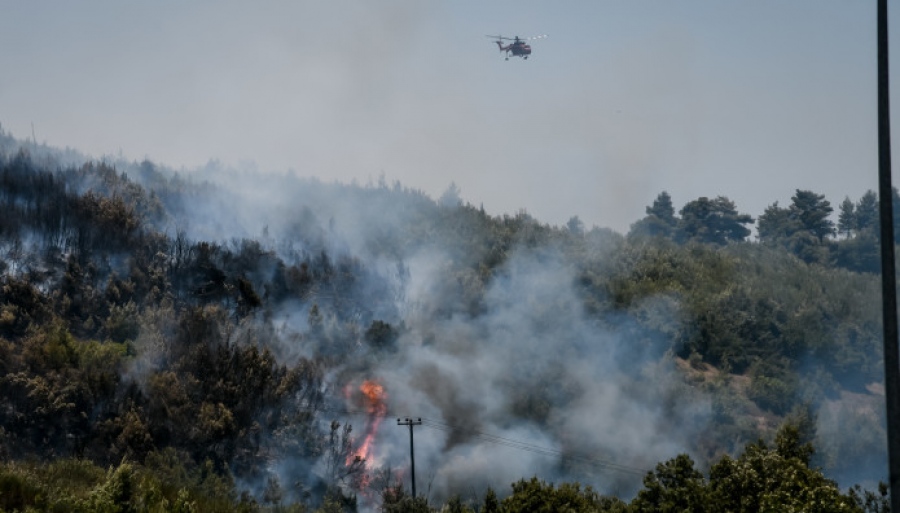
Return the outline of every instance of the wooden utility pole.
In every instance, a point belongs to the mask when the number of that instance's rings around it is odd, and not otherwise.
[[[412,418],[407,417],[402,420],[398,418],[397,421],[398,425],[405,425],[409,427],[410,443],[411,471],[411,483],[412,497],[415,498],[416,496],[415,472],[414,455],[413,426],[422,424],[421,418],[413,420]]]
[[[893,222],[893,190],[891,180],[891,154],[889,94],[888,37],[888,21],[887,0],[878,0],[877,9],[878,138],[879,156],[879,202],[883,311],[883,357],[885,369],[885,389],[888,447],[889,481],[891,511],[900,512],[900,366],[897,307]]]

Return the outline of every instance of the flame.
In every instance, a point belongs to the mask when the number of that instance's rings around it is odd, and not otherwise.
[[[357,459],[363,460],[368,459],[372,449],[372,445],[378,429],[387,412],[387,406],[385,401],[387,397],[383,386],[376,381],[372,380],[366,380],[360,385],[359,390],[364,405],[368,414],[364,435],[362,441],[356,451],[348,457],[348,464]]]

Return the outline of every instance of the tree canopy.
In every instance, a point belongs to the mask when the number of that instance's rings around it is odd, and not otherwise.
[[[494,217],[462,201],[454,184],[440,201],[397,185],[346,186],[267,176],[286,197],[271,196],[263,228],[246,227],[254,205],[231,189],[147,163],[51,166],[22,151],[0,154],[0,449],[0,511],[351,511],[370,499],[389,511],[563,511],[877,511],[883,496],[860,490],[844,495],[828,477],[884,451],[876,385],[882,379],[878,306],[877,199],[873,192],[842,202],[837,226],[825,196],[797,189],[787,209],[773,203],[757,220],[757,241],[749,240],[753,218],[724,196],[691,200],[677,210],[668,193],[662,191],[627,235],[585,224],[575,215],[562,227],[543,224],[524,211]],[[480,495],[464,489],[441,498],[410,497],[386,470],[353,455],[365,430],[342,417],[354,384],[387,365],[409,365],[433,351],[472,375],[489,363],[498,375],[486,380],[502,407],[490,412],[496,425],[528,425],[559,444],[558,457],[505,488]],[[604,353],[622,396],[634,403],[651,396],[659,418],[676,424],[703,418],[695,436],[681,442],[686,452],[656,466],[638,483],[633,498],[599,494],[574,457],[585,449],[558,419],[594,400],[576,373]],[[803,404],[815,404],[818,412],[854,419],[854,440],[776,428]],[[443,381],[442,368],[431,364],[409,382],[431,395],[436,411],[478,411]],[[489,349],[508,342],[513,350],[508,362],[475,360]],[[454,425],[448,446],[473,436]],[[526,287],[503,289],[518,275],[531,278]],[[498,374],[514,360],[528,369]],[[536,349],[517,339],[528,335],[544,344]],[[376,491],[372,483],[377,474],[386,482]]]

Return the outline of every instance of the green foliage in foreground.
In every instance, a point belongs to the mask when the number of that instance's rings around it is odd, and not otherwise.
[[[809,463],[813,450],[800,426],[788,423],[780,429],[773,445],[761,441],[748,445],[738,458],[723,457],[705,474],[696,468],[693,459],[683,454],[660,464],[643,478],[643,487],[629,504],[616,497],[605,496],[579,483],[548,483],[535,477],[512,483],[510,494],[502,500],[489,488],[480,504],[466,504],[458,497],[450,498],[444,505],[430,505],[424,497],[410,497],[400,485],[389,487],[382,492],[381,510],[396,513],[460,512],[549,513],[561,512],[590,513],[736,512],[885,513],[889,511],[886,487],[882,485],[877,493],[854,488],[845,493]],[[85,460],[65,459],[43,464],[10,463],[0,466],[0,512],[44,512],[110,513],[149,512],[331,512],[356,511],[355,501],[329,494],[317,510],[307,504],[282,505],[277,498],[262,504],[238,492],[230,477],[216,472],[212,465],[185,467],[173,451],[152,454],[144,465],[125,462],[105,470]]]
[[[106,470],[86,460],[74,459],[62,459],[45,464],[29,463],[8,463],[0,467],[0,511],[9,512],[22,511],[72,512],[83,513],[175,512],[232,511],[255,511],[255,504],[245,497],[239,497],[233,483],[228,477],[217,474],[209,466],[200,468],[185,468],[174,455],[168,452],[152,456],[144,466],[125,462]]]

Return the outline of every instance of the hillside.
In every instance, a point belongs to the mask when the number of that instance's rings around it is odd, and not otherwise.
[[[698,198],[677,211],[663,192],[626,235],[572,220],[565,226],[545,225],[526,212],[495,217],[460,201],[452,188],[438,201],[398,183],[339,184],[286,175],[238,171],[213,162],[204,169],[178,172],[150,162],[78,161],[77,153],[34,147],[0,134],[0,274],[0,452],[6,461],[88,461],[105,468],[129,461],[162,472],[192,472],[253,500],[310,501],[356,495],[364,505],[378,482],[408,481],[409,432],[392,421],[407,416],[424,420],[415,432],[416,470],[435,501],[507,487],[521,478],[588,483],[601,493],[631,499],[643,487],[642,478],[659,463],[685,453],[706,470],[724,455],[735,457],[758,439],[771,440],[787,418],[806,426],[817,451],[811,462],[843,487],[882,480],[885,450],[878,276],[872,273],[871,196],[842,204],[838,226],[830,221],[830,202],[810,191],[797,191],[792,206],[773,205],[754,220],[725,198]],[[751,242],[747,226],[756,222],[759,238]]]

